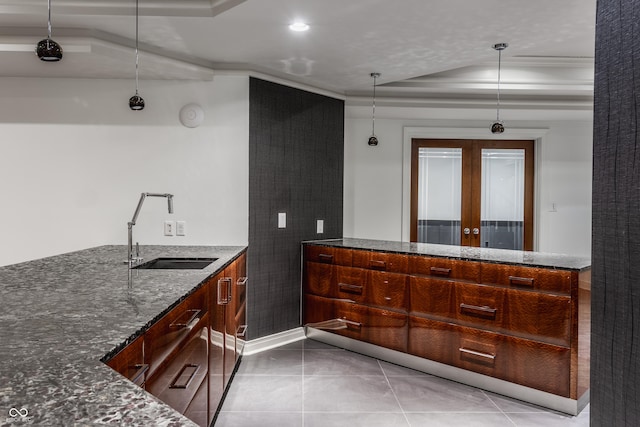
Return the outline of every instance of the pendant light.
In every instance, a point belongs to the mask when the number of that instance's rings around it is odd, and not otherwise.
[[[378,140],[375,134],[375,107],[376,83],[376,79],[382,75],[376,72],[370,74],[374,81],[373,86],[373,92],[372,127],[372,133],[368,140],[368,146],[378,146]]]
[[[37,55],[42,61],[49,62],[56,62],[62,59],[63,51],[61,47],[58,43],[51,39],[51,0],[48,0],[48,34],[47,38],[40,41],[37,45],[35,50]]]
[[[138,90],[138,74],[139,52],[138,45],[139,41],[138,32],[138,23],[139,9],[138,5],[139,1],[136,0],[136,14],[135,37],[135,95],[129,99],[129,106],[131,110],[138,111],[144,109],[145,105],[144,99],[139,95]]]
[[[497,111],[496,122],[492,124],[491,128],[491,132],[495,134],[503,133],[505,129],[503,124],[500,118],[500,91],[501,55],[502,51],[508,47],[508,43],[499,43],[494,45],[493,44],[493,49],[497,50],[499,55],[498,66],[498,72],[497,95]]]

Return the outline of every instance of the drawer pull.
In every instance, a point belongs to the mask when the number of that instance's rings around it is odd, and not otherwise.
[[[309,323],[305,325],[316,329],[329,330],[336,330],[347,329],[349,326],[360,329],[362,325],[359,323],[351,321],[344,319],[337,318],[315,323]]]
[[[486,306],[480,306],[472,305],[461,303],[460,308],[461,313],[466,314],[478,316],[491,318],[495,319],[496,315],[497,309]]]
[[[333,255],[320,253],[318,256],[318,258],[319,262],[332,264],[331,263],[333,262]]]
[[[200,309],[190,309],[185,311],[182,315],[169,325],[170,328],[183,328],[187,327],[200,315],[201,311]]]
[[[339,291],[341,292],[345,292],[353,294],[357,294],[361,295],[363,290],[363,286],[343,283],[338,283]]]
[[[448,277],[451,273],[451,269],[450,268],[430,267],[430,271],[432,275]]]
[[[217,286],[217,301],[218,305],[228,305],[231,301],[231,295],[232,279],[228,277],[218,279]]]
[[[458,350],[462,353],[463,353],[484,358],[488,359],[493,361],[495,359],[495,355],[486,353],[480,352],[462,347]]]
[[[137,364],[132,366],[132,368],[136,369],[136,372],[128,379],[134,383],[138,385],[139,385],[144,382],[144,375],[149,369],[149,364]]]
[[[236,283],[239,286],[243,286],[247,284],[248,278],[249,277],[239,277]]]
[[[246,325],[242,325],[237,329],[236,336],[239,337],[245,337],[248,326]]]
[[[522,286],[533,287],[534,285],[534,278],[530,278],[513,276],[509,276],[509,281],[511,285],[518,286]]]
[[[197,372],[199,368],[199,365],[191,364],[185,364],[173,380],[169,388],[176,389],[185,389],[187,388]]]
[[[370,267],[371,269],[382,270],[386,270],[386,263],[385,261],[375,260],[370,260]]]

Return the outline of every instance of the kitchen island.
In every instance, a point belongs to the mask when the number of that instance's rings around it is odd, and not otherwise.
[[[345,238],[334,240],[303,242],[304,262],[303,286],[304,298],[304,322],[309,337],[382,359],[568,413],[577,414],[589,401],[590,283],[590,259],[547,253]]]
[[[102,363],[140,335],[172,308],[192,293],[209,278],[222,270],[243,251],[246,247],[186,246],[143,246],[140,253],[148,260],[159,257],[210,257],[218,259],[202,270],[129,270],[125,262],[127,255],[126,246],[103,246],[0,268],[0,425],[26,425],[31,424],[53,426],[112,424],[137,426],[160,425],[197,425]]]

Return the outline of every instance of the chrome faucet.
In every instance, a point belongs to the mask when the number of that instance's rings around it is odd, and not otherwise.
[[[142,259],[139,255],[139,247],[137,242],[136,244],[136,257],[133,256],[133,246],[132,231],[144,201],[146,197],[166,197],[168,201],[168,213],[173,215],[173,195],[168,193],[141,193],[139,201],[133,216],[132,220],[128,222],[128,253],[127,262],[130,269],[135,264],[141,261]]]

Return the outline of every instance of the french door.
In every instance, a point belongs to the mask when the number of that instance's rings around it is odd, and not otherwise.
[[[411,242],[418,242],[480,247],[525,250],[533,250],[533,203],[534,141],[454,140],[412,139],[411,189]]]

